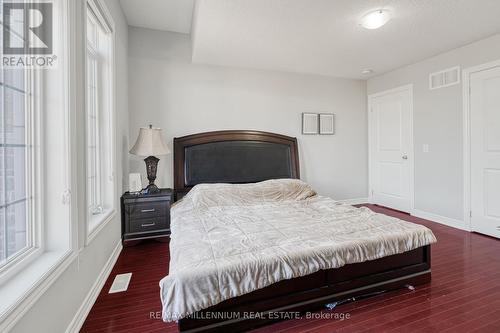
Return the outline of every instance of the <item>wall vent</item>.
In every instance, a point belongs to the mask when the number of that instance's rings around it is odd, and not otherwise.
[[[460,83],[460,67],[459,66],[451,68],[445,70],[429,74],[429,88],[432,90],[451,86]]]

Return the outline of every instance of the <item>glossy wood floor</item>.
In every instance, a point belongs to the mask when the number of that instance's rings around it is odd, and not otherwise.
[[[500,332],[500,240],[451,228],[384,208],[368,205],[372,210],[431,227],[439,241],[432,249],[432,283],[418,287],[413,292],[407,289],[390,292],[370,298],[339,306],[333,311],[321,311],[325,314],[335,313],[349,315],[349,319],[339,320],[318,318],[290,320],[257,329],[254,333],[289,332],[443,332]],[[123,250],[110,276],[82,328],[82,332],[177,332],[175,323],[163,323],[160,318],[159,280],[167,274],[169,258],[168,253],[168,243],[148,242]],[[133,272],[132,279],[128,291],[115,294],[107,294],[115,274]]]

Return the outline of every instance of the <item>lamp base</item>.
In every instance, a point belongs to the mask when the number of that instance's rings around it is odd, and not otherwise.
[[[147,177],[149,181],[149,185],[146,188],[149,194],[150,193],[156,193],[160,191],[158,187],[154,184],[156,177],[157,170],[157,166],[159,159],[154,156],[150,156],[144,159],[144,160],[146,164],[147,173]]]
[[[150,184],[145,188],[147,191],[147,193],[156,193],[160,192],[160,189],[154,184]]]

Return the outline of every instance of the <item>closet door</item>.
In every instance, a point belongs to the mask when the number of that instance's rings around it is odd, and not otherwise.
[[[472,73],[470,77],[470,124],[471,188],[471,223],[473,231],[475,231],[496,237],[500,237],[500,67],[495,67],[483,71]]]
[[[369,113],[370,125],[370,172],[371,202],[377,204],[406,212],[411,211],[411,184],[412,140],[411,86],[387,92],[370,96],[370,108]]]

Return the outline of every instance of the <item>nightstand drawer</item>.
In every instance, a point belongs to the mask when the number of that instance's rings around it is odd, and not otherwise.
[[[148,202],[140,203],[133,205],[127,205],[127,212],[130,219],[140,219],[160,217],[167,216],[169,211],[169,203],[166,201],[161,201],[159,202]]]
[[[155,193],[145,194],[130,193],[126,192],[121,198],[122,218],[122,240],[124,245],[128,244],[133,245],[140,241],[148,239],[156,239],[170,236],[170,207],[173,200],[173,191],[170,189],[160,189],[160,191]]]
[[[145,232],[152,231],[157,231],[161,230],[168,229],[169,225],[168,221],[168,217],[159,217],[143,219],[131,219],[129,222],[129,233]]]

